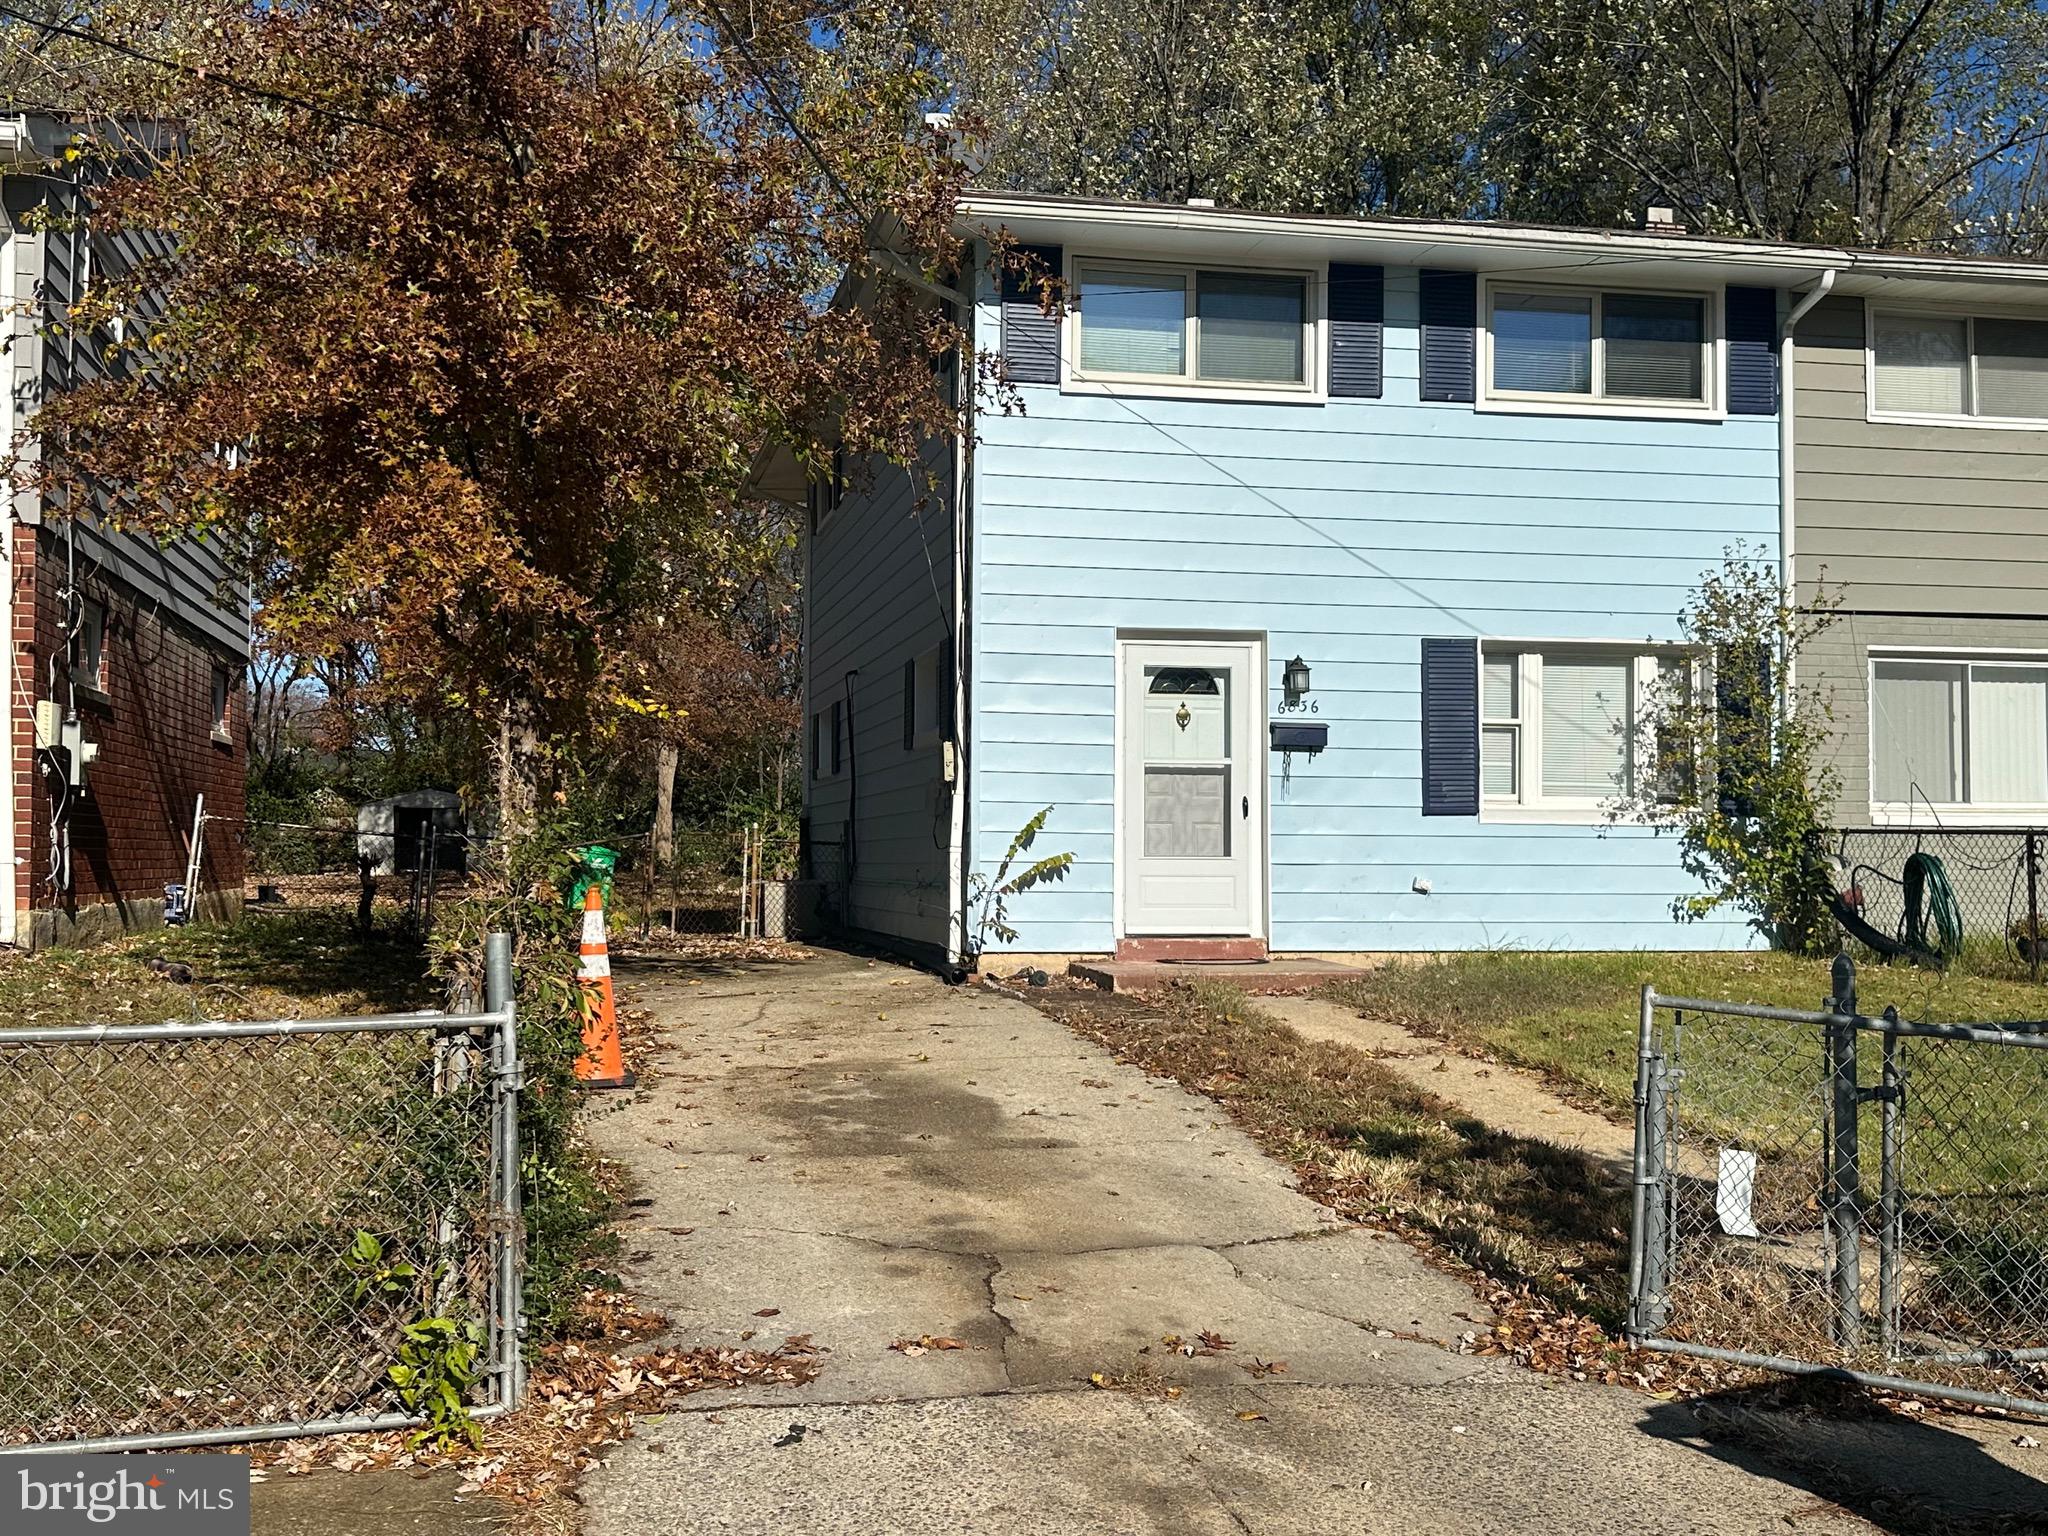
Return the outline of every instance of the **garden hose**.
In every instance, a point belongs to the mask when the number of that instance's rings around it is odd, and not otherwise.
[[[1963,938],[1961,911],[1941,858],[1918,851],[1908,858],[1903,869],[1903,893],[1906,939],[1913,946],[1949,957],[1960,954]],[[1927,928],[1930,915],[1939,938],[1935,944],[1928,941]]]

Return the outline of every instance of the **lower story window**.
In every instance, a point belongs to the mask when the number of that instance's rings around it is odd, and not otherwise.
[[[2036,811],[2048,806],[2048,660],[1983,661],[1927,657],[1878,660],[1873,663],[1870,720],[1873,803],[1881,807],[1974,807]]]
[[[1590,812],[1619,797],[1633,796],[1661,762],[1676,756],[1647,727],[1659,689],[1692,688],[1696,663],[1683,651],[1638,652],[1597,646],[1545,646],[1538,648],[1491,642],[1484,647],[1481,682],[1481,782],[1483,802],[1489,807]]]

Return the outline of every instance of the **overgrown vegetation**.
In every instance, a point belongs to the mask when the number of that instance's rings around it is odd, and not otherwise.
[[[1019,869],[1016,862],[1029,853],[1054,808],[1047,806],[1030,818],[1016,833],[992,875],[977,871],[971,876],[968,897],[969,910],[979,913],[972,934],[972,953],[981,955],[991,934],[1004,943],[1013,943],[1019,933],[1008,921],[1008,902],[1043,883],[1062,881],[1075,859],[1070,851],[1041,857]]]
[[[594,1159],[576,1134],[573,1064],[580,1052],[587,997],[577,981],[581,914],[567,904],[575,878],[574,848],[587,840],[572,817],[558,810],[545,816],[534,836],[494,846],[477,861],[466,895],[442,908],[431,945],[437,964],[482,998],[484,936],[497,930],[512,936],[524,1079],[519,1130],[528,1242],[525,1295],[529,1332],[535,1343],[554,1336],[567,1325],[584,1291],[616,1253],[616,1241],[607,1228],[615,1204]]]
[[[1660,667],[1625,751],[1650,771],[1636,773],[1609,811],[1616,820],[1643,824],[1677,835],[1680,865],[1699,885],[1671,902],[1674,918],[1695,922],[1731,908],[1780,948],[1809,954],[1831,946],[1837,930],[1832,913],[1833,873],[1822,852],[1841,784],[1827,753],[1833,723],[1830,691],[1798,678],[1798,658],[1834,623],[1839,599],[1825,590],[1798,607],[1788,602],[1765,550],[1736,545],[1719,568],[1707,571],[1679,614],[1679,634],[1695,661]]]

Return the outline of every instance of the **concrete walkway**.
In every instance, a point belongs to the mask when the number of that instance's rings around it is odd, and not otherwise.
[[[1563,1382],[1445,1348],[1486,1321],[1466,1287],[1427,1268],[1402,1241],[1339,1227],[1207,1100],[1143,1077],[1025,1005],[882,963],[832,957],[715,973],[645,967],[633,977],[665,1038],[651,1086],[592,1111],[592,1134],[636,1176],[644,1199],[626,1235],[629,1283],[669,1314],[677,1343],[766,1344],[803,1332],[831,1352],[810,1386],[712,1395],[644,1427],[584,1486],[590,1536],[680,1532],[1030,1533],[1395,1533],[1867,1531],[1873,1529],[1742,1451],[1714,1444],[1686,1411],[1629,1393]]]
[[[1305,1037],[1351,1046],[1379,1060],[1414,1085],[1458,1105],[1489,1126],[1512,1135],[1545,1141],[1583,1153],[1624,1184],[1633,1176],[1633,1128],[1566,1102],[1536,1073],[1501,1063],[1475,1059],[1393,1023],[1362,1016],[1356,1008],[1311,996],[1259,998],[1259,1006]]]

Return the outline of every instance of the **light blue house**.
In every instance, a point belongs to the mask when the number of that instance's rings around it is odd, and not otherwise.
[[[1020,824],[1053,807],[1034,853],[1073,852],[1071,873],[1011,904],[1015,951],[1044,955],[1384,952],[1476,948],[1722,948],[1756,942],[1741,922],[1675,923],[1671,901],[1687,887],[1672,838],[1608,824],[1601,808],[1633,772],[1630,719],[1658,669],[1695,665],[1675,646],[1677,613],[1703,573],[1738,541],[1777,559],[1783,517],[1778,343],[1782,319],[1830,263],[1832,253],[1660,231],[1610,232],[1275,216],[1202,208],[992,195],[969,199],[962,226],[977,238],[972,317],[976,348],[1001,355],[1023,409],[979,414],[973,443],[934,450],[940,492],[920,506],[905,476],[813,489],[807,544],[807,824],[816,872],[839,883],[851,925],[936,960],[955,961],[975,943],[974,875],[991,872]],[[1053,319],[1021,277],[994,270],[985,239],[999,229],[1065,279],[1075,305]]]

